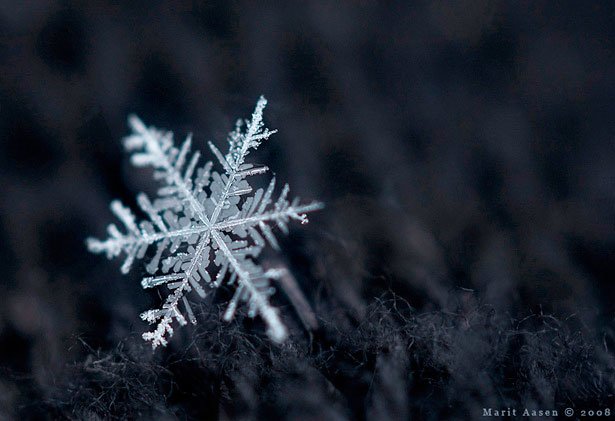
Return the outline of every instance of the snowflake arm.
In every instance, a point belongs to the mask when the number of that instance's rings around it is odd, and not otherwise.
[[[122,273],[127,273],[136,259],[143,259],[148,248],[156,244],[156,251],[145,268],[152,276],[142,278],[142,288],[153,288],[165,285],[171,292],[160,309],[152,309],[141,314],[142,319],[156,326],[154,330],[143,334],[144,339],[151,342],[153,347],[167,344],[167,336],[172,336],[174,319],[181,325],[197,322],[185,295],[194,289],[202,299],[207,295],[206,289],[214,289],[225,283],[235,288],[235,293],[224,314],[225,321],[232,319],[240,302],[247,302],[249,317],[260,315],[267,325],[267,332],[274,341],[281,342],[287,335],[287,330],[281,321],[278,312],[268,301],[274,290],[269,282],[279,277],[279,270],[263,270],[255,261],[267,242],[278,250],[278,244],[270,225],[275,225],[286,233],[288,222],[294,219],[306,224],[306,213],[320,209],[324,206],[317,202],[301,204],[298,199],[287,201],[288,185],[284,187],[277,201],[272,203],[272,195],[276,182],[272,179],[267,190],[259,189],[254,193],[248,181],[249,177],[265,173],[269,169],[265,166],[256,167],[245,162],[247,154],[277,131],[264,128],[263,117],[266,100],[261,96],[250,120],[239,120],[228,137],[229,151],[224,156],[213,143],[209,143],[210,149],[224,170],[221,174],[212,170],[213,165],[210,161],[197,169],[200,153],[196,152],[190,155],[191,135],[177,148],[173,145],[172,133],[145,126],[137,117],[131,116],[128,121],[134,133],[124,140],[125,149],[132,153],[131,162],[138,167],[153,167],[155,178],[162,184],[153,203],[144,193],[137,196],[139,207],[148,218],[138,224],[131,210],[117,201],[112,202],[111,209],[126,228],[123,234],[114,223],[108,226],[109,237],[103,241],[91,238],[87,240],[88,249],[94,253],[103,253],[112,258],[124,253],[126,257],[121,268]]]

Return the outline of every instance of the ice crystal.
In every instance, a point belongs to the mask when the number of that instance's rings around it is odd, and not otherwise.
[[[278,269],[264,270],[255,260],[267,243],[279,250],[272,228],[276,226],[286,234],[289,220],[307,223],[306,213],[322,208],[322,204],[317,202],[302,204],[297,198],[288,201],[289,186],[285,185],[277,199],[273,200],[275,177],[265,189],[253,190],[248,182],[249,177],[266,172],[269,168],[246,163],[247,154],[277,131],[267,129],[263,123],[263,111],[267,103],[266,98],[260,97],[250,120],[238,120],[234,130],[228,134],[229,149],[225,156],[211,141],[208,146],[221,165],[224,172],[215,172],[211,161],[197,168],[200,157],[199,152],[190,153],[191,139],[190,134],[179,148],[174,146],[173,133],[146,126],[136,115],[128,117],[133,134],[124,139],[124,147],[132,154],[131,163],[138,167],[153,167],[155,179],[162,183],[153,202],[143,192],[137,195],[138,205],[148,218],[138,223],[130,209],[117,200],[111,202],[111,209],[126,228],[124,233],[113,223],[108,226],[109,237],[103,241],[91,238],[87,240],[88,249],[94,253],[105,253],[109,259],[124,253],[126,257],[120,271],[127,274],[135,259],[143,259],[149,247],[156,248],[145,269],[150,275],[141,280],[144,289],[165,285],[171,291],[161,308],[148,310],[140,315],[143,320],[156,325],[155,329],[142,335],[154,347],[167,344],[167,335],[172,336],[174,319],[181,325],[197,321],[185,294],[193,290],[202,298],[224,283],[234,288],[234,294],[223,315],[224,320],[231,321],[240,302],[247,302],[249,317],[260,315],[266,324],[268,335],[276,342],[282,342],[287,336],[287,330],[268,298],[275,292],[270,281],[279,278],[283,272]]]

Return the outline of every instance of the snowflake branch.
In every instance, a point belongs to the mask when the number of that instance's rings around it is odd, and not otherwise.
[[[187,311],[191,316],[191,321],[194,325],[196,322],[189,305],[185,298],[185,293],[191,291],[191,284],[200,294],[204,299],[205,293],[196,282],[190,282],[194,271],[198,266],[204,251],[209,241],[210,235],[205,235],[201,239],[188,268],[184,273],[177,276],[169,275],[151,279],[149,283],[146,281],[148,278],[143,279],[142,284],[144,288],[148,288],[172,281],[182,279],[175,287],[174,293],[168,296],[163,306],[162,310],[154,311],[150,310],[140,315],[142,319],[151,323],[155,323],[158,318],[162,317],[154,331],[146,332],[142,335],[143,339],[147,341],[152,341],[152,346],[154,349],[159,345],[165,346],[167,342],[164,336],[168,333],[170,337],[174,334],[170,323],[173,318],[177,319],[181,326],[186,324],[185,318],[179,311],[177,307],[180,299],[183,301]]]
[[[224,254],[232,267],[233,271],[237,274],[240,287],[246,290],[250,297],[250,303],[255,306],[261,316],[268,326],[267,334],[276,342],[282,342],[287,336],[287,332],[286,328],[282,323],[279,317],[277,310],[270,306],[266,298],[254,285],[249,273],[243,269],[238,261],[229,249],[224,241],[216,231],[212,231],[212,236],[220,249]],[[231,315],[224,318],[230,319]],[[241,292],[236,293],[237,298],[238,296]]]
[[[238,226],[244,226],[248,227],[257,225],[261,222],[265,222],[281,220],[294,219],[304,223],[307,219],[306,213],[323,209],[325,205],[320,202],[311,202],[311,203],[294,207],[292,206],[282,211],[274,211],[254,216],[244,218],[232,219],[228,219],[224,221],[216,223],[212,228],[216,230],[223,231],[230,230]]]
[[[209,225],[209,220],[206,215],[204,207],[195,196],[180,173],[181,166],[174,166],[169,156],[165,153],[165,149],[172,149],[167,146],[166,138],[153,128],[147,128],[145,124],[137,117],[132,114],[129,118],[129,124],[133,130],[138,136],[131,136],[126,139],[125,145],[128,150],[144,147],[146,152],[145,154],[134,154],[132,161],[136,166],[142,166],[149,165],[163,169],[167,175],[167,182],[177,187],[179,193],[190,205],[192,209],[204,225]],[[191,142],[191,137],[188,137],[182,146],[182,152],[189,150]],[[183,159],[175,162],[182,163]],[[184,155],[180,151],[180,158]],[[142,138],[142,142],[138,141]]]

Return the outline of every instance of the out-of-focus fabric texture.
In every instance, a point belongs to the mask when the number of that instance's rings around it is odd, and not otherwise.
[[[345,2],[193,2],[189,1],[73,2],[0,1],[0,249],[2,300],[0,306],[0,419],[146,419],[477,419],[488,406],[548,409],[613,408],[614,370],[615,155],[615,13],[612,2],[489,1]],[[282,348],[268,342],[259,321],[241,317],[230,325],[219,321],[225,291],[200,302],[199,325],[177,331],[167,349],[153,353],[139,336],[147,327],[138,318],[139,312],[161,301],[157,292],[141,291],[139,267],[126,277],[119,273],[118,264],[87,253],[84,238],[101,235],[112,216],[106,204],[114,197],[135,208],[135,193],[154,190],[149,172],[131,168],[119,140],[128,133],[126,116],[133,111],[149,124],[175,131],[177,137],[194,132],[194,147],[205,151],[208,139],[223,146],[237,116],[248,116],[260,93],[270,99],[265,121],[280,131],[256,152],[253,160],[267,165],[306,199],[321,199],[328,207],[282,241],[282,263],[290,268],[318,318],[319,328],[308,333],[281,289],[274,298],[293,334]]]

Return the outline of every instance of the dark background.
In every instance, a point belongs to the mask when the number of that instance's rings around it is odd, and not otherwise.
[[[615,233],[614,52],[615,13],[612,2],[481,1],[347,2],[89,2],[1,1],[0,6],[0,278],[0,417],[10,419],[273,419],[466,419],[479,417],[483,407],[615,409],[613,346]],[[265,115],[269,127],[280,129],[253,157],[290,183],[295,195],[324,201],[328,208],[312,216],[310,225],[294,228],[277,258],[291,269],[319,319],[320,328],[310,333],[303,329],[283,293],[274,298],[293,334],[286,346],[274,347],[263,334],[261,324],[242,317],[228,325],[219,321],[221,308],[216,300],[202,303],[199,326],[178,330],[168,349],[152,352],[139,336],[148,327],[138,319],[139,312],[160,303],[159,295],[140,290],[139,264],[129,276],[119,274],[119,262],[88,254],[83,240],[90,235],[101,237],[112,216],[107,204],[116,197],[133,206],[137,191],[155,191],[150,172],[131,168],[119,140],[128,133],[126,116],[134,111],[148,123],[175,131],[177,139],[193,131],[195,148],[205,152],[208,139],[222,146],[236,118],[249,116],[260,93],[270,99]]]

